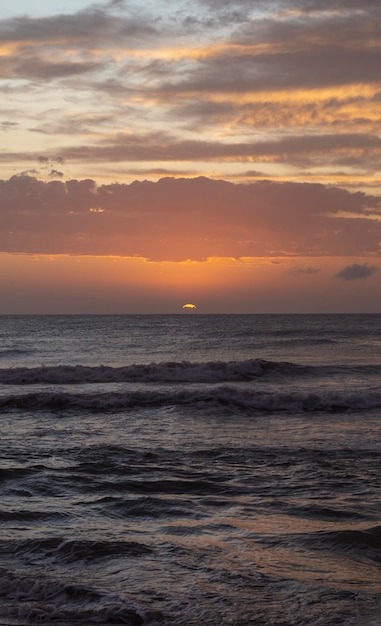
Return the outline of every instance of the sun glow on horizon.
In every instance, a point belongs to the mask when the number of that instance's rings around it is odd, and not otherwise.
[[[178,313],[180,300],[183,313],[199,312],[199,303],[203,313],[340,312],[354,310],[352,289],[356,289],[357,301],[356,312],[376,312],[380,310],[380,296],[377,288],[378,274],[375,259],[357,257],[356,266],[341,258],[304,257],[248,257],[234,260],[230,258],[214,258],[197,262],[162,262],[130,257],[118,257],[16,254],[2,253],[0,257],[0,286],[3,296],[0,309],[0,314],[71,314],[80,313],[109,314]],[[189,293],[194,301],[188,302]],[[323,291],[327,299],[320,298]]]

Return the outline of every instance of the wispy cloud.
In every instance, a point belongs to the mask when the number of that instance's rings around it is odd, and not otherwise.
[[[306,276],[318,274],[321,270],[320,268],[312,267],[299,267],[295,268],[292,268],[287,271],[287,273],[295,275],[308,275]]]

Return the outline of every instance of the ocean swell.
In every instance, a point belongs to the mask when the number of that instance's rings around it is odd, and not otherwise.
[[[0,383],[9,385],[36,384],[46,383],[55,384],[111,383],[128,382],[142,382],[177,383],[181,382],[208,383],[236,381],[246,381],[260,377],[266,374],[292,374],[309,369],[298,365],[285,362],[273,362],[260,359],[252,359],[243,361],[178,362],[153,363],[145,365],[139,364],[118,367],[114,367],[101,365],[93,367],[80,365],[60,365],[47,367],[29,368],[23,367],[0,369]]]
[[[28,623],[56,623],[69,625],[92,624],[124,624],[130,626],[137,626],[163,624],[163,617],[159,612],[139,610],[129,599],[113,593],[93,588],[89,586],[75,583],[64,583],[47,576],[40,575],[38,580],[32,577],[2,569],[0,573],[0,618],[8,618],[14,620],[24,620]]]
[[[315,392],[289,391],[265,391],[242,389],[225,386],[221,386],[210,389],[186,388],[179,390],[156,390],[98,393],[89,394],[85,393],[75,394],[71,393],[51,392],[25,393],[18,395],[8,395],[0,398],[0,409],[18,409],[38,411],[50,410],[59,412],[65,410],[95,412],[111,412],[150,407],[167,407],[188,408],[195,412],[210,410],[214,413],[216,409],[226,412],[279,413],[293,413],[326,412],[331,413],[355,410],[371,410],[381,408],[381,391],[319,391]]]

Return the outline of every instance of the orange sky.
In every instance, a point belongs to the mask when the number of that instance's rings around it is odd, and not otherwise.
[[[0,183],[0,313],[47,312],[180,312],[183,302],[196,302],[198,312],[298,312],[381,311],[379,258],[381,237],[380,36],[381,4],[376,0],[293,0],[268,2],[247,0],[177,0],[141,2],[116,0],[91,4],[83,0],[19,1],[0,10],[0,115],[2,179]]]

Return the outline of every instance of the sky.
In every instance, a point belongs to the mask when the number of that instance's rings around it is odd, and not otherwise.
[[[184,303],[196,303],[198,313],[304,313],[381,312],[381,75],[380,0],[157,0],[104,0],[94,4],[84,0],[16,0],[0,8],[0,313],[179,313]]]

